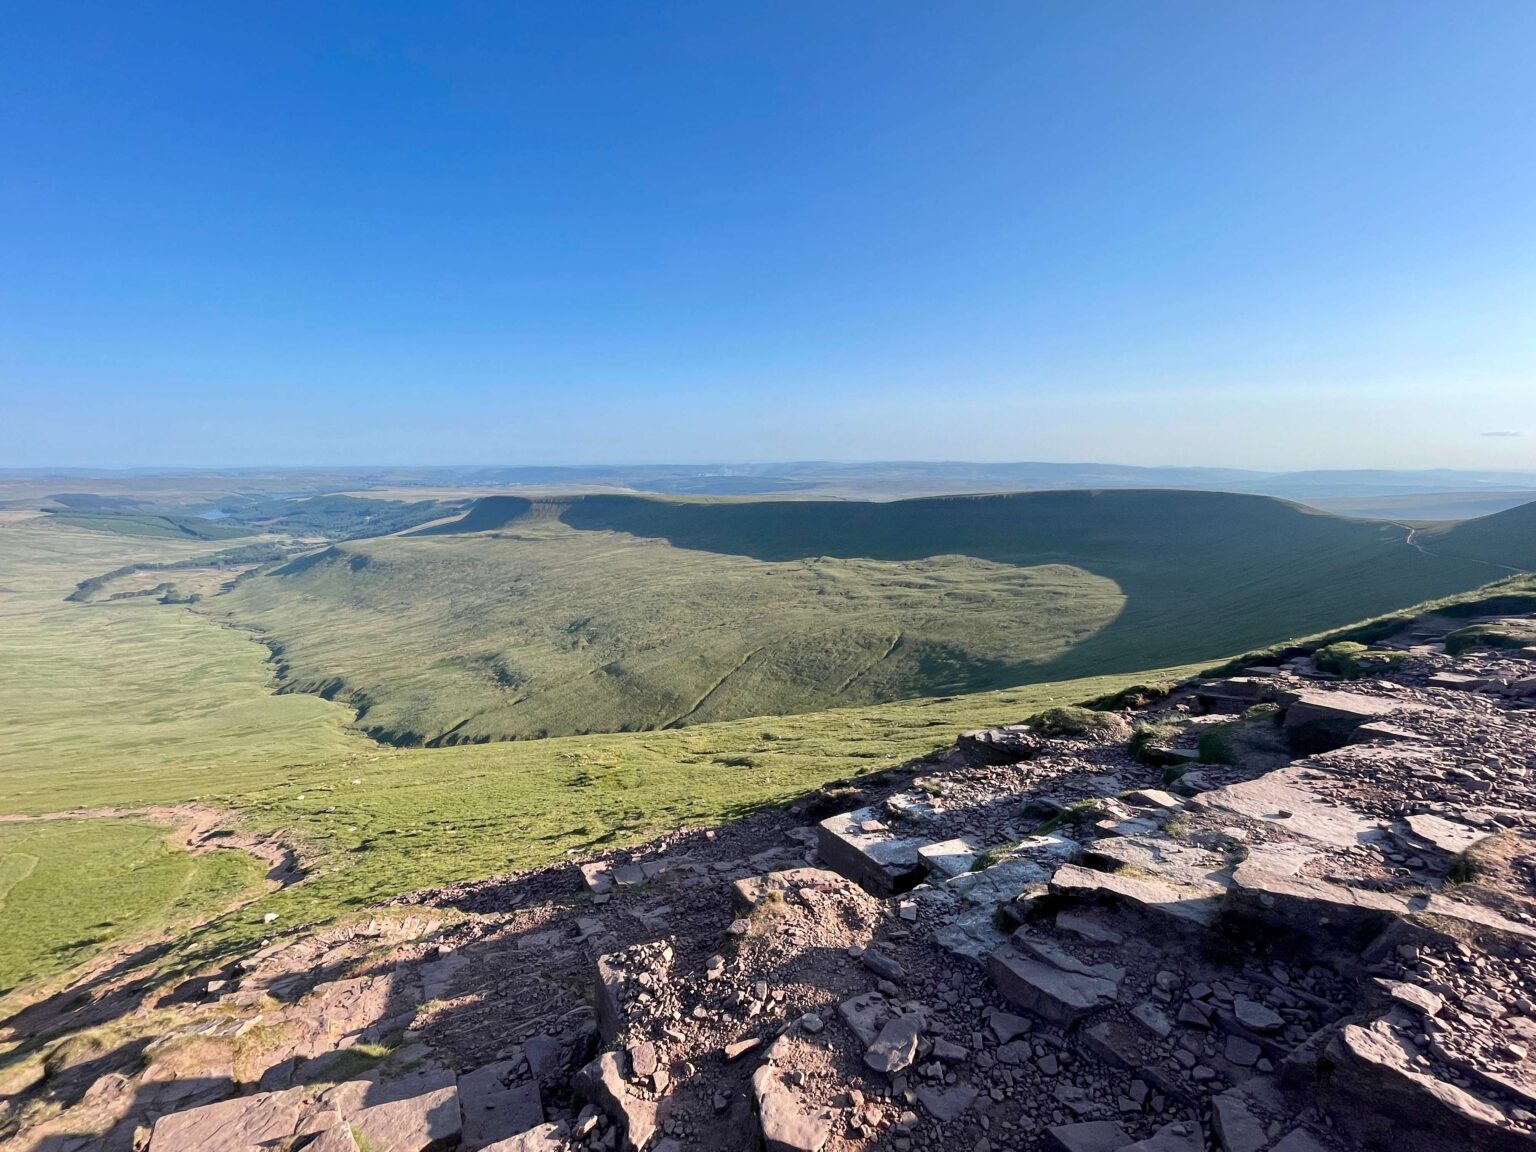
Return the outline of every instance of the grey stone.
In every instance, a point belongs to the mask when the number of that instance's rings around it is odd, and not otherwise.
[[[1234,999],[1233,1006],[1234,1015],[1241,1024],[1248,1028],[1261,1033],[1270,1033],[1277,1032],[1284,1027],[1285,1021],[1283,1017],[1263,1003],[1246,998],[1239,997]]]
[[[531,1083],[507,1084],[516,1066],[509,1060],[482,1067],[458,1078],[458,1090],[462,1121],[462,1143],[466,1152],[470,1152],[530,1130],[544,1121],[538,1086]]]
[[[1173,1026],[1164,1012],[1149,1002],[1141,1002],[1131,1009],[1131,1015],[1155,1035],[1161,1038],[1165,1038],[1171,1034]]]
[[[1325,1146],[1304,1129],[1297,1128],[1289,1133],[1273,1146],[1270,1152],[1329,1152]]]
[[[930,841],[924,836],[899,834],[885,825],[875,808],[862,808],[851,812],[830,816],[819,823],[817,849],[822,860],[836,872],[880,895],[889,895],[912,886],[926,874],[926,866],[918,855],[918,849]]]
[[[787,1081],[786,1074],[773,1066],[765,1064],[753,1073],[752,1084],[766,1152],[819,1152],[831,1136],[831,1117],[824,1112],[813,1112],[806,1109]]]
[[[1001,992],[1014,1003],[1044,1020],[1059,1027],[1068,1027],[1090,1013],[1116,1000],[1118,989],[1117,983],[1102,977],[1067,971],[1028,955],[1010,943],[992,954],[988,961],[989,972]]]
[[[1120,1124],[1110,1121],[1096,1120],[1056,1126],[1046,1128],[1044,1136],[1044,1147],[1055,1152],[1118,1152],[1131,1140],[1128,1133]]]
[[[892,1015],[889,1003],[881,993],[871,992],[842,1001],[839,1006],[839,1014],[863,1044],[867,1046],[873,1042]]]
[[[950,878],[968,873],[983,848],[967,838],[961,837],[921,846],[917,851],[919,858],[924,862],[930,872]]]
[[[578,1073],[574,1083],[579,1092],[599,1107],[625,1131],[627,1149],[637,1150],[645,1146],[656,1130],[656,1104],[637,1096],[627,1084],[621,1072],[618,1054],[605,1051]]]
[[[901,980],[904,975],[901,965],[893,959],[873,948],[866,948],[860,958],[864,966],[881,978],[893,981]]]
[[[1268,1143],[1268,1137],[1262,1122],[1250,1109],[1244,1097],[1240,1093],[1228,1091],[1212,1098],[1212,1123],[1222,1152],[1260,1152]]]
[[[1125,1146],[1119,1152],[1205,1152],[1206,1145],[1203,1132],[1199,1124],[1192,1121],[1176,1121],[1160,1127],[1151,1137]]]
[[[1102,918],[1080,910],[1063,910],[1056,915],[1055,925],[1058,931],[1071,933],[1091,942],[1116,946],[1123,943],[1124,937],[1122,933],[1108,925]]]
[[[977,1089],[962,1083],[946,1088],[923,1084],[915,1090],[919,1101],[937,1120],[948,1123],[955,1120],[968,1111],[978,1096]]]
[[[245,1152],[255,1146],[293,1136],[299,1125],[302,1089],[289,1089],[281,1092],[267,1093],[209,1104],[158,1118],[152,1129],[149,1152],[187,1152],[190,1148],[203,1152]]]
[[[1224,1052],[1225,1058],[1234,1065],[1245,1068],[1254,1066],[1263,1054],[1262,1048],[1243,1037],[1231,1034],[1226,1038]]]
[[[482,1152],[559,1152],[566,1147],[567,1130],[563,1124],[546,1123],[520,1134],[486,1147]]]
[[[865,1064],[874,1070],[891,1076],[910,1066],[916,1055],[920,1036],[922,1032],[922,1021],[914,1014],[906,1014],[887,1021],[874,1041],[869,1046],[864,1057]]]

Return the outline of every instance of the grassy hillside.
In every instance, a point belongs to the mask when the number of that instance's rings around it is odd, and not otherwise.
[[[946,746],[963,728],[1014,721],[1044,706],[1087,699],[1128,683],[1121,677],[673,730],[440,749],[392,749],[372,743],[347,728],[350,710],[310,695],[275,695],[263,646],[186,608],[146,600],[65,602],[68,591],[90,574],[136,562],[165,563],[202,554],[206,545],[81,532],[44,520],[0,522],[0,816],[195,800],[234,811],[259,830],[276,830],[307,845],[316,860],[312,878],[183,937],[166,962],[187,963],[271,932],[261,919],[270,910],[283,928],[329,917],[405,891],[559,859],[566,851],[629,843],[681,825],[709,824],[796,796],[829,780],[878,770]],[[68,820],[0,824],[0,882],[15,885],[4,909],[9,936],[0,946],[0,986],[55,970],[98,949],[223,906],[251,877],[240,858],[222,855],[193,861],[172,851],[140,821]]]
[[[52,513],[53,520],[68,526],[129,536],[210,541],[252,535],[254,530],[245,526],[184,514],[101,508],[97,509],[73,509]]]
[[[365,730],[395,741],[436,743],[641,729],[1003,687],[1201,661],[1474,586],[1488,578],[1486,565],[1410,547],[1402,526],[1341,519],[1270,498],[1213,493],[1128,490],[940,498],[886,503],[811,501],[679,501],[610,495],[539,501],[503,496],[480,501],[461,519],[406,536],[338,546],[251,580],[207,607],[263,631],[280,653],[286,684],[353,702]]]
[[[1422,542],[1425,548],[1442,555],[1469,559],[1501,569],[1536,570],[1536,501],[1490,515],[1424,533]]]

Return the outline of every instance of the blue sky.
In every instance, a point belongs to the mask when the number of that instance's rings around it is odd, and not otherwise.
[[[1536,3],[1384,3],[846,3],[124,4],[9,4],[0,64],[0,465],[527,463],[899,458],[1092,459],[1161,465],[1536,467]]]

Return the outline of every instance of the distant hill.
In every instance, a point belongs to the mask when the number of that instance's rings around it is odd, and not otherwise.
[[[1536,571],[1536,501],[1476,519],[1424,533],[1423,546],[1441,555],[1469,559],[1507,570]]]
[[[1487,582],[1487,563],[1409,546],[1407,529],[1392,524],[1344,519],[1267,497],[1184,491],[1133,490],[1047,492],[886,502],[691,500],[605,495],[543,500],[504,496],[479,500],[462,518],[405,535],[336,545],[242,584],[210,605],[263,632],[277,653],[284,685],[352,701],[364,729],[397,742],[457,742],[668,726],[999,687],[1217,658]]]
[[[1308,502],[1425,495],[1527,492],[1536,500],[1536,470],[1333,469],[1285,471],[1193,466],[1161,467],[1095,462],[890,461],[795,461],[756,463],[531,466],[517,465],[126,471],[0,469],[0,504],[24,505],[31,494],[82,491],[164,505],[198,501],[238,503],[240,498],[270,499],[379,490],[437,489],[437,495],[487,494],[494,489],[515,489],[522,495],[605,491],[688,496],[776,496],[888,500],[934,495],[1105,488],[1142,488],[1245,492]]]

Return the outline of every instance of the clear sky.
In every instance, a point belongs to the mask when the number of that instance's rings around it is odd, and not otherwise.
[[[453,3],[46,3],[8,3],[0,40],[0,465],[675,462],[825,458],[1067,459],[1176,464],[1536,468],[1536,2],[1237,2],[837,0]]]

